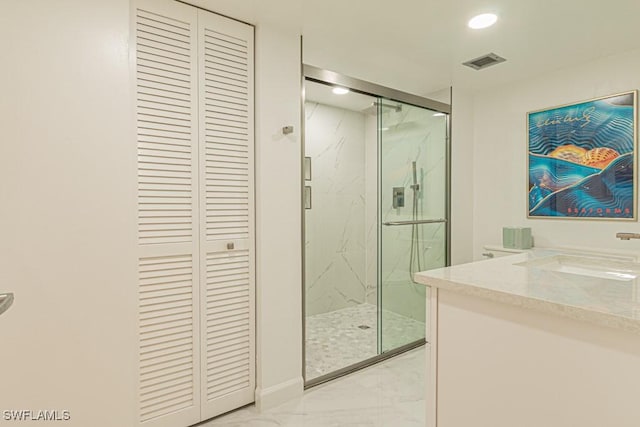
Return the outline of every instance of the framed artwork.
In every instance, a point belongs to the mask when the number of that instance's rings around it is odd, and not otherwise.
[[[637,126],[636,121],[637,91],[632,91],[581,102],[527,113],[528,131],[528,218],[628,220],[636,220],[636,195],[637,173],[636,161],[637,141]]]

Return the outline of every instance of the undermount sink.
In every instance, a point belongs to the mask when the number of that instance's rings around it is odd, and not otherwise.
[[[565,255],[562,254],[540,259],[513,264],[514,265],[563,273],[620,281],[632,281],[640,276],[640,263],[602,258]]]

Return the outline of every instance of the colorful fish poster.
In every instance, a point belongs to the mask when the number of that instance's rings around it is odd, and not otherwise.
[[[563,218],[636,220],[636,91],[632,91],[579,103],[528,113],[528,218]]]

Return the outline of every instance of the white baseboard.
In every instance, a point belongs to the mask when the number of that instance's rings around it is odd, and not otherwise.
[[[257,388],[255,392],[255,402],[257,410],[261,412],[287,402],[292,399],[301,396],[304,390],[304,381],[302,377],[298,377],[288,381],[269,387],[265,389]]]

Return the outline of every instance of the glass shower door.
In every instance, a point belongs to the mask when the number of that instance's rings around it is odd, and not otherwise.
[[[426,323],[429,317],[426,311],[428,292],[426,286],[413,282],[413,275],[417,272],[445,266],[447,261],[446,191],[447,187],[447,116],[438,112],[382,98],[378,103],[379,143],[379,248],[378,252],[379,286],[379,348],[382,353],[425,339]]]
[[[333,93],[333,87],[315,82],[305,81],[305,161],[304,260],[305,282],[305,378],[307,382],[316,381],[378,355],[377,263],[377,125],[375,97],[352,92],[340,95]]]

